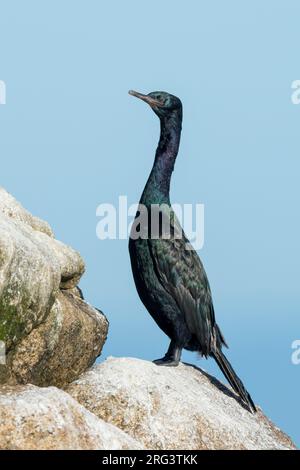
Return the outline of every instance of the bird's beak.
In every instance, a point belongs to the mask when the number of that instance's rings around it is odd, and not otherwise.
[[[156,106],[159,107],[163,107],[163,103],[160,101],[153,98],[149,96],[130,89],[129,94],[138,98],[144,101],[150,105],[152,107]]]

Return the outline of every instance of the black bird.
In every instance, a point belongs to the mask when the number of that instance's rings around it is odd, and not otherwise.
[[[222,351],[222,346],[228,346],[216,322],[211,292],[206,273],[199,257],[188,241],[171,206],[169,194],[171,177],[179,148],[182,122],[182,104],[179,98],[168,93],[159,91],[145,95],[131,90],[130,94],[148,103],[160,120],[160,137],[153,166],[140,200],[140,204],[132,229],[129,242],[129,249],[134,279],[139,296],[148,311],[158,325],[170,339],[170,345],[164,357],[153,362],[158,365],[177,366],[180,360],[182,349],[199,352],[204,358],[210,356],[214,358],[230,384],[250,410],[255,412],[256,408],[249,394]],[[153,237],[151,211],[153,207],[159,207],[160,216],[158,233]],[[164,220],[169,222],[169,236],[164,236]],[[146,208],[148,217],[143,216]]]

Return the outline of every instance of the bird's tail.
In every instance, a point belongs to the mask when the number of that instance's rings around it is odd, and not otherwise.
[[[256,412],[257,410],[253,401],[250,395],[237,375],[233,369],[230,363],[226,357],[221,350],[217,350],[213,352],[212,351],[211,355],[215,360],[233,389],[241,398],[248,407],[251,412]]]

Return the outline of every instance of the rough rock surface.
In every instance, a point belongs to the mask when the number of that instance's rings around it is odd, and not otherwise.
[[[114,426],[101,420],[88,411],[66,393],[54,387],[40,388],[31,385],[14,387],[4,386],[0,387],[0,450],[61,450],[72,449],[77,450],[100,449],[111,450],[136,449],[143,448],[139,443]]]
[[[259,410],[254,416],[242,406],[233,392],[208,374],[191,365],[180,364],[177,368],[159,367],[147,361],[129,358],[109,358],[104,363],[94,366],[77,380],[68,386],[67,391],[85,407],[100,418],[120,428],[150,449],[291,449],[295,448],[291,440],[281,431]]]
[[[50,237],[54,237],[52,230],[48,223],[34,216],[24,208],[22,206],[11,194],[7,192],[4,188],[0,187],[0,212],[9,217],[17,221],[22,222],[34,229],[34,230],[42,232],[50,236]]]
[[[94,360],[100,353],[106,339],[107,329],[107,322],[104,316],[87,304],[80,298],[67,291],[62,291],[58,295],[47,319],[17,345],[12,354],[8,354],[7,362],[15,381],[19,383],[33,383],[40,386],[45,386],[49,384],[60,386],[75,379],[85,370],[93,364]]]
[[[85,268],[82,258],[75,250],[54,239],[52,231],[47,223],[33,216],[27,211],[8,193],[0,187],[0,340],[5,343],[7,354],[6,365],[0,365],[0,383],[25,383],[29,382],[40,385],[63,385],[77,377],[92,364],[100,353],[107,335],[108,323],[103,314],[90,306],[83,300],[75,296],[76,286]]]

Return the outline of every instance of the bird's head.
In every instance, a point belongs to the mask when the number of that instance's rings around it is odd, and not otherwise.
[[[162,91],[158,91],[152,92],[146,95],[132,90],[130,90],[129,94],[138,98],[148,103],[153,110],[161,119],[166,118],[171,115],[177,112],[182,113],[182,104],[179,98],[171,94]]]

